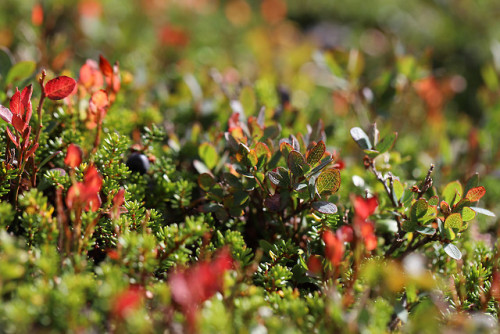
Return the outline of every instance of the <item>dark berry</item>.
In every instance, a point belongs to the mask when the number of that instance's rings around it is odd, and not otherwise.
[[[126,163],[127,167],[133,172],[137,172],[141,174],[145,174],[148,170],[150,166],[150,164],[148,158],[143,154],[136,152],[135,152],[131,154]]]

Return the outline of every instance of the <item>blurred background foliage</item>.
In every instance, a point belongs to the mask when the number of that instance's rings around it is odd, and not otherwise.
[[[112,120],[127,118],[139,127],[164,119],[166,126],[182,133],[196,124],[206,130],[214,121],[225,125],[231,113],[228,100],[240,100],[247,115],[255,115],[262,106],[268,107],[266,114],[295,131],[305,132],[305,126],[321,119],[325,122],[330,147],[344,149],[341,153],[349,165],[351,152],[356,152],[347,131],[352,126],[368,127],[370,123],[378,121],[382,134],[395,130],[402,134],[395,147],[402,154],[393,158],[404,164],[400,172],[411,178],[421,177],[432,161],[437,164],[438,176],[444,181],[466,178],[477,170],[490,193],[488,206],[495,206],[500,194],[499,143],[500,107],[499,101],[500,31],[497,16],[500,4],[494,0],[470,1],[423,0],[404,3],[397,1],[300,1],[266,0],[261,1],[163,0],[120,1],[116,0],[61,0],[29,1],[3,0],[0,6],[0,44],[11,57],[11,61],[36,60],[39,68],[49,68],[56,72],[69,71],[77,78],[79,67],[89,58],[96,59],[100,53],[112,61],[120,61],[123,82],[134,90],[134,96],[127,96],[131,110],[124,110]],[[124,123],[122,128],[133,132],[134,125]],[[0,98],[5,101],[8,88]]]
[[[336,150],[347,167],[343,172],[340,196],[346,201],[350,193],[363,191],[350,180],[356,175],[363,175],[362,154],[349,135],[350,127],[359,126],[366,129],[376,121],[382,137],[396,130],[400,134],[394,151],[383,156],[377,163],[382,172],[390,171],[410,183],[424,177],[431,163],[435,163],[434,178],[438,186],[456,179],[464,180],[477,171],[488,193],[480,205],[500,214],[500,130],[500,33],[498,17],[500,3],[492,0],[467,1],[425,0],[406,2],[391,0],[358,1],[310,0],[215,1],[207,0],[43,0],[0,0],[0,82],[5,82],[5,64],[36,60],[37,74],[42,68],[78,79],[80,66],[88,59],[98,59],[100,53],[112,62],[119,61],[125,94],[119,95],[116,105],[106,116],[105,127],[130,136],[135,145],[141,141],[140,128],[160,123],[168,132],[168,148],[178,152],[179,162],[160,157],[155,172],[178,178],[171,163],[187,164],[198,151],[197,143],[215,141],[237,107],[232,102],[239,101],[246,116],[255,115],[265,106],[267,120],[277,120],[283,127],[282,136],[306,132],[306,125],[324,120],[328,151]],[[465,264],[467,279],[455,276],[456,286],[487,280],[488,275],[479,264],[491,261],[492,239],[482,232],[497,232],[496,219],[480,216],[465,237],[466,252],[475,261]],[[21,253],[10,236],[2,233],[0,243],[6,259],[0,263],[19,268],[38,259],[57,264],[58,257],[50,252]],[[30,283],[22,286],[25,300],[7,309],[9,315],[29,323],[35,311],[25,309],[25,305],[42,305],[45,295],[31,293]],[[285,290],[285,300],[296,306],[287,309],[292,329],[302,318],[306,303],[310,310],[322,309],[321,298],[297,299],[291,289]],[[112,304],[97,305],[120,288],[120,273],[105,265],[96,275],[108,284],[101,299],[96,299],[96,309],[111,309]],[[364,269],[365,280],[376,290],[381,288],[379,276],[403,277],[400,267],[385,271],[374,261]],[[419,332],[419,325],[433,320],[434,307],[422,303],[415,311],[414,331]],[[250,293],[245,307],[250,315],[258,314],[259,319],[269,317],[262,301]],[[87,296],[86,276],[65,275],[64,282]],[[153,302],[160,304],[171,298],[164,285],[157,284]],[[69,308],[66,317],[81,327],[87,324],[77,308]],[[0,88],[0,104],[4,105],[15,88],[15,83]],[[150,239],[138,235],[136,240],[123,240],[126,249],[142,242],[148,250]],[[439,269],[457,266],[454,261],[443,264],[436,248],[433,266]],[[369,312],[381,317],[384,299],[371,302]],[[50,306],[68,299],[63,285]],[[466,291],[477,306],[480,302],[480,294],[471,286]],[[267,322],[282,330],[283,317],[274,316]],[[13,214],[0,202],[0,222]],[[370,327],[385,331],[388,320],[384,318]],[[39,307],[59,319],[57,306]],[[145,322],[143,313],[128,319],[133,324]],[[174,226],[164,231],[166,241],[177,232]],[[215,315],[207,313],[205,318],[229,323]],[[272,306],[282,310],[288,305],[279,300]],[[98,313],[89,311],[89,319],[99,322]],[[488,248],[477,247],[477,240],[484,240]],[[214,300],[213,309],[222,308],[220,301]],[[332,301],[332,317],[339,313]],[[13,281],[25,274],[21,268]],[[33,267],[34,272],[43,272],[44,268]],[[52,291],[47,282],[42,291]],[[172,187],[167,194],[180,192]],[[244,314],[237,322],[246,323]]]

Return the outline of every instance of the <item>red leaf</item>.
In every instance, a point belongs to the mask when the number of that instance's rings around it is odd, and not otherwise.
[[[67,150],[67,154],[64,160],[64,163],[68,166],[72,168],[76,168],[77,167],[81,164],[82,160],[82,154],[83,154],[82,150],[79,146],[74,144],[70,144]]]
[[[344,246],[342,241],[331,231],[327,230],[323,234],[322,238],[325,243],[325,257],[330,260],[330,261],[334,266],[338,266],[342,259],[344,252]]]
[[[11,112],[15,115],[22,115],[21,99],[21,95],[18,89],[16,87],[16,91],[10,100],[10,108]]]
[[[378,205],[378,202],[376,197],[368,198],[366,199],[360,196],[356,196],[355,200],[354,201],[354,205],[355,213],[358,218],[363,221],[367,219],[370,215],[374,213]]]
[[[89,189],[89,191],[97,193],[101,190],[102,184],[103,181],[101,176],[97,170],[94,165],[90,165],[86,172],[85,173],[84,178],[84,182],[85,186]]]
[[[469,190],[466,195],[466,198],[472,202],[475,202],[482,198],[485,195],[486,191],[484,187],[482,186],[478,187],[476,187]]]
[[[113,69],[111,65],[107,59],[101,55],[99,57],[99,67],[102,73],[105,77],[112,77],[113,75]]]
[[[38,3],[34,5],[32,9],[31,18],[32,24],[36,26],[39,26],[43,24],[43,17],[44,15],[42,5],[39,3]]]
[[[102,87],[104,81],[102,74],[96,61],[88,59],[85,64],[81,67],[79,75],[79,81],[84,87],[88,89],[92,87]]]
[[[14,114],[12,118],[12,124],[17,131],[21,133],[23,133],[26,128],[27,128],[28,124],[22,119],[20,115]]]
[[[23,118],[26,123],[29,123],[30,120],[32,115],[32,107],[31,98],[33,90],[33,88],[31,84],[30,85],[25,87],[21,93],[20,97],[21,105],[22,105],[24,109],[23,114]]]
[[[25,157],[25,161],[27,161],[30,156],[34,154],[39,145],[38,143],[35,143],[27,153]]]
[[[1,118],[6,122],[10,124],[12,124],[12,116],[13,116],[11,111],[7,108],[1,105],[0,106],[0,118]]]
[[[125,200],[125,196],[124,198],[125,193],[125,189],[124,188],[120,188],[120,189],[116,194],[113,199],[113,206],[117,207],[122,206]]]
[[[139,308],[142,303],[143,298],[144,294],[142,288],[138,287],[131,286],[125,291],[119,294],[114,301],[112,312],[113,315],[122,319],[128,316],[133,312]]]
[[[47,82],[44,88],[47,97],[52,100],[59,100],[63,99],[72,93],[76,84],[75,80],[69,77],[65,76],[59,76]]]

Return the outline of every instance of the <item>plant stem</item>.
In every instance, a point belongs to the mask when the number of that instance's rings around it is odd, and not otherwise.
[[[41,95],[38,106],[37,107],[37,113],[38,117],[39,125],[36,131],[36,134],[34,144],[35,145],[39,142],[40,134],[43,127],[42,114],[42,109],[45,98],[46,98],[44,86],[44,82],[46,75],[46,74],[45,70],[42,70],[42,73],[40,79],[39,77],[39,82],[41,89]],[[35,162],[35,153],[31,158],[33,169],[32,184],[34,188],[36,185],[36,180],[38,169]]]

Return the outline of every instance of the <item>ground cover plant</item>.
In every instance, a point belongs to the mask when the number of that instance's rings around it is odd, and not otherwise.
[[[498,330],[500,283],[497,217],[500,180],[498,170],[499,73],[494,42],[491,56],[483,55],[485,40],[475,40],[472,49],[459,38],[442,44],[440,38],[459,25],[459,34],[473,36],[479,14],[489,17],[484,8],[462,8],[463,4],[446,4],[453,12],[418,1],[414,6],[433,14],[433,38],[412,35],[399,20],[406,12],[391,2],[381,6],[396,19],[384,24],[384,14],[319,2],[307,6],[282,0],[210,2],[81,0],[76,7],[63,1],[25,2],[6,0],[0,7],[0,214],[0,333],[48,332],[175,333],[359,333],[463,331],[472,333]],[[473,58],[475,72],[460,65]]]

